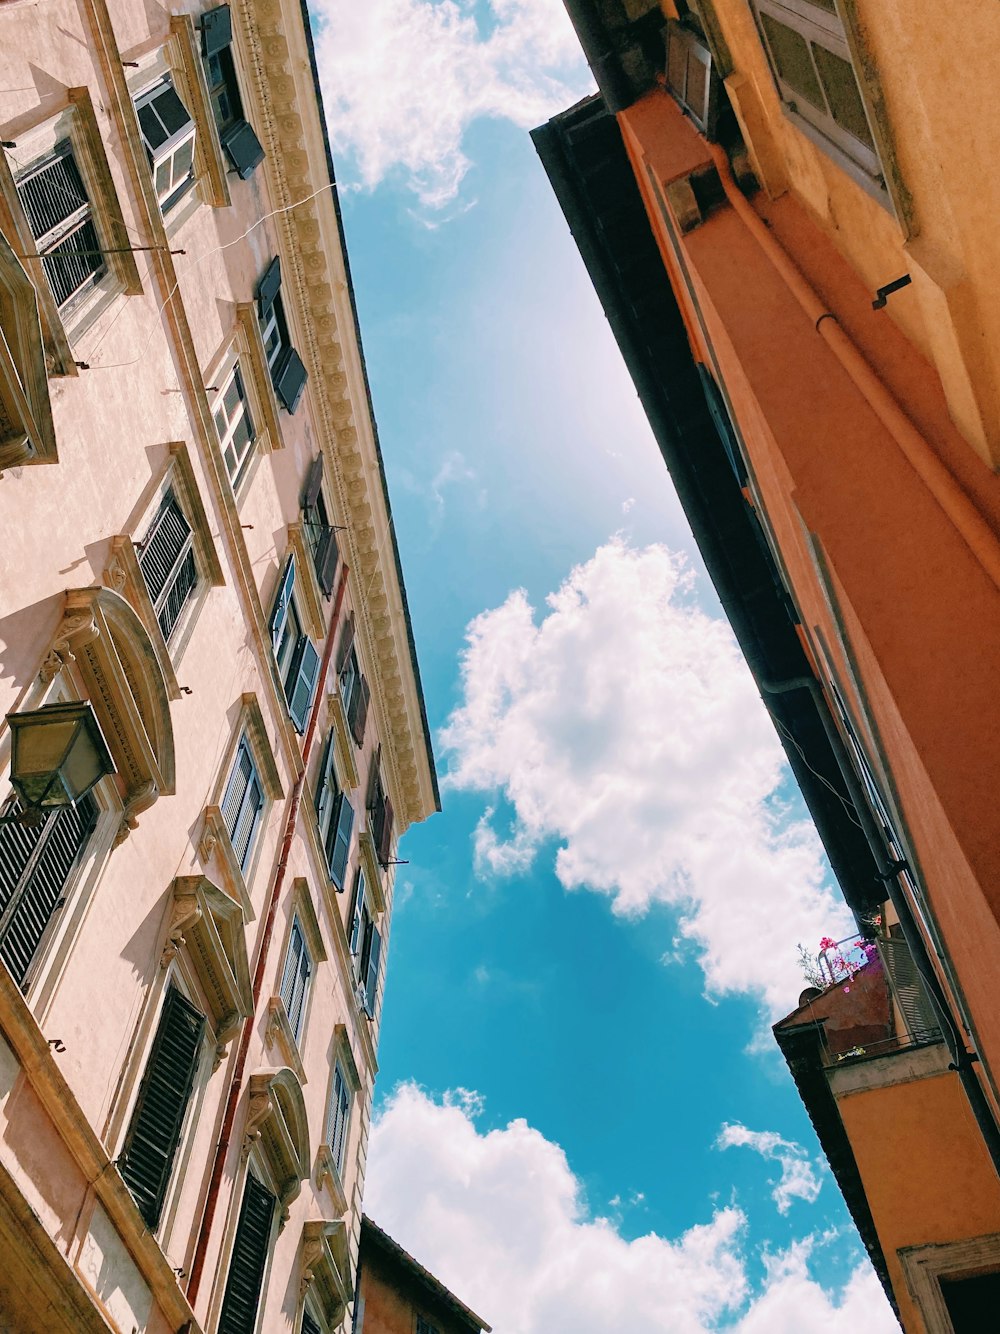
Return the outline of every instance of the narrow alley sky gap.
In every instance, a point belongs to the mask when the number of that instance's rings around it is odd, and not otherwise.
[[[365,1209],[502,1334],[825,1330],[845,1321],[872,1334],[896,1328],[768,1029],[802,989],[794,946],[847,931],[849,920],[703,568],[620,356],[526,132],[592,87],[560,0],[326,0],[311,7],[363,334],[443,792],[444,812],[406,837],[399,871]]]

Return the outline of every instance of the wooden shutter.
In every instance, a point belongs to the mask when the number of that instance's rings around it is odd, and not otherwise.
[[[936,1013],[915,965],[907,942],[901,937],[892,937],[879,940],[878,948],[896,1000],[910,1036],[916,1041],[926,1041],[939,1035],[940,1031]]]
[[[332,526],[328,526],[322,534],[316,555],[316,562],[317,578],[323,593],[327,597],[331,596],[334,586],[336,572],[339,562],[339,550],[335,533]]]
[[[244,120],[238,120],[222,137],[222,146],[233,168],[242,179],[247,180],[265,156],[264,151],[252,127]]]
[[[383,867],[388,865],[391,854],[391,844],[393,828],[393,809],[390,797],[385,797],[381,812],[381,824],[376,827],[378,860]]]
[[[232,770],[223,799],[221,808],[224,822],[231,837],[234,833],[250,782],[255,773],[255,767],[245,738],[241,738]]]
[[[281,284],[280,258],[276,255],[271,261],[258,282],[256,289],[256,297],[260,319],[264,319],[278,294]]]
[[[341,634],[337,652],[336,665],[336,670],[339,676],[344,670],[353,647],[355,632],[355,618],[353,611],[348,614]]]
[[[171,490],[164,499],[163,503],[145,536],[139,544],[138,562],[152,601],[156,604],[189,543],[191,529]]]
[[[320,1326],[307,1308],[304,1308],[303,1312],[301,1328],[301,1334],[322,1334]]]
[[[363,745],[370,698],[370,689],[364,675],[361,675],[353,691],[348,711],[348,720],[353,737],[359,747]]]
[[[381,754],[381,744],[379,741],[373,754],[369,770],[366,797],[366,807],[369,811],[374,810],[377,804],[379,787]]]
[[[365,994],[365,1011],[371,1019],[374,1015],[382,943],[380,933],[373,921],[369,928],[369,938],[365,961],[366,967],[364,980]]]
[[[62,903],[66,884],[96,822],[98,805],[89,794],[72,807],[62,809],[47,816],[43,825],[31,828],[13,824],[0,826],[0,956],[17,984],[23,989],[33,960],[50,921]],[[10,814],[18,808],[16,801],[4,814]]]
[[[200,26],[202,37],[202,53],[206,59],[217,54],[232,43],[232,26],[230,5],[222,5],[204,12],[201,17]]]
[[[218,1325],[218,1334],[254,1334],[264,1274],[268,1258],[276,1197],[248,1173],[229,1269],[223,1303]]]
[[[295,568],[294,555],[290,555],[283,576],[279,584],[276,598],[269,622],[269,629],[273,651],[277,654],[287,619],[295,580]]]
[[[714,378],[705,366],[699,363],[698,368],[708,408],[730,464],[740,486],[745,486],[747,481],[747,471],[729,413],[719,388]]]
[[[152,1230],[158,1225],[195,1078],[206,1021],[204,1016],[172,985],[168,990],[118,1166],[144,1220]]]
[[[326,836],[332,805],[339,790],[336,780],[334,768],[334,734],[332,728],[328,734],[319,771],[319,776],[316,794],[316,808],[317,820],[322,836]]]
[[[277,397],[289,413],[294,413],[300,401],[307,380],[308,374],[299,354],[294,347],[288,346],[283,349],[272,371],[272,381]]]
[[[335,1067],[333,1086],[329,1111],[326,1138],[331,1150],[338,1172],[342,1171],[349,1122],[350,1104],[350,1094],[339,1061]]]
[[[301,1028],[312,965],[300,923],[297,918],[293,922],[279,993],[284,1005],[293,1034],[298,1039]]]
[[[354,818],[354,810],[349,800],[344,792],[340,792],[332,815],[326,843],[326,847],[330,876],[338,890],[343,890]]]
[[[351,955],[357,955],[362,944],[361,935],[362,914],[365,897],[365,887],[363,871],[358,866],[355,875],[350,915],[349,947]]]
[[[310,639],[303,634],[297,655],[298,661],[292,677],[293,684],[289,699],[289,713],[298,732],[302,733],[305,729],[309,711],[312,702],[319,671],[320,658]]]
[[[319,454],[312,462],[305,485],[302,498],[302,510],[309,511],[315,507],[321,494],[324,465],[323,455]]]

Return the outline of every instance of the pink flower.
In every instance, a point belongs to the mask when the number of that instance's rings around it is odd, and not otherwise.
[[[845,994],[849,993],[851,989],[849,985],[844,985],[843,990]]]
[[[836,943],[832,938],[826,936],[821,939],[819,946],[821,951],[827,950],[833,948]]]

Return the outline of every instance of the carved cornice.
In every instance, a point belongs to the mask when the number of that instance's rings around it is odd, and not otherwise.
[[[180,949],[186,950],[212,1009],[212,1021],[217,1043],[223,1048],[253,1007],[242,913],[239,905],[204,876],[182,876],[174,879],[170,921],[161,962],[165,967]]]
[[[286,313],[296,327],[296,342],[306,364],[335,508],[349,523],[343,546],[354,590],[367,590],[364,599],[353,598],[359,642],[372,692],[372,706],[382,744],[388,786],[403,829],[436,809],[433,774],[425,737],[419,689],[413,667],[384,483],[349,290],[341,236],[329,178],[324,138],[301,10],[295,0],[239,0],[234,8],[257,132],[266,150],[264,166],[275,205],[286,210],[278,216]]]
[[[256,1142],[264,1154],[278,1188],[280,1202],[285,1206],[299,1193],[302,1181],[309,1176],[309,1141],[305,1107],[300,1083],[292,1070],[286,1067],[255,1072],[250,1078],[248,1111],[245,1126],[245,1153]]]
[[[365,876],[365,884],[371,906],[377,914],[382,914],[385,910],[386,905],[384,889],[382,882],[382,869],[379,862],[372,834],[366,829],[359,834],[359,851]]]
[[[317,1150],[313,1174],[315,1183],[319,1189],[326,1187],[333,1205],[333,1212],[342,1216],[347,1210],[347,1198],[339,1172],[330,1146],[324,1142]]]
[[[214,861],[221,873],[221,878],[227,893],[234,905],[240,908],[247,923],[254,920],[255,915],[246,881],[232,845],[232,841],[220,808],[214,805],[210,805],[205,808],[197,850],[203,865],[208,866]]]
[[[303,1225],[302,1266],[300,1297],[304,1299],[306,1292],[312,1290],[313,1299],[319,1301],[327,1324],[332,1328],[340,1321],[352,1294],[347,1226],[342,1219],[332,1220],[309,1220]]]

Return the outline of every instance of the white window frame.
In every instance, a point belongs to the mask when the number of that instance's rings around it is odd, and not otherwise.
[[[197,182],[196,141],[197,129],[194,118],[177,89],[172,74],[166,73],[132,99],[142,139],[149,157],[154,189],[161,211],[165,216],[174,209]],[[172,133],[168,132],[162,116],[154,104],[169,91],[188,117],[186,124]],[[154,116],[168,136],[162,144],[154,148],[146,138],[139,115],[140,109],[151,108]],[[174,181],[174,168],[177,158],[185,152],[189,159],[184,175]],[[170,164],[169,188],[161,189],[158,180],[161,170],[166,164]]]
[[[211,410],[227,474],[234,492],[239,490],[248,477],[252,463],[259,453],[255,447],[258,437],[254,416],[254,405],[247,391],[247,378],[240,363],[240,357],[235,355],[220,381],[217,392],[212,401]],[[240,453],[234,443],[240,424],[245,421],[248,427],[248,436]],[[231,416],[226,407],[226,394],[235,384],[238,397]],[[224,424],[220,426],[220,413]],[[229,456],[232,450],[232,463]]]

